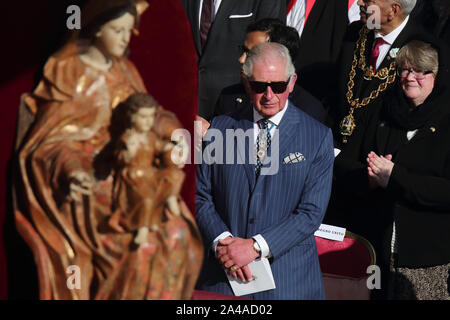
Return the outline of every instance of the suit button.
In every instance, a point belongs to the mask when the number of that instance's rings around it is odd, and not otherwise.
[[[254,217],[253,219],[252,217],[249,221],[250,224],[253,224],[255,221]]]

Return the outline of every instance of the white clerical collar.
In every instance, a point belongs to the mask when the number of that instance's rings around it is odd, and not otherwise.
[[[402,31],[405,27],[409,19],[409,14],[404,20],[398,27],[393,30],[388,34],[384,36],[376,32],[375,33],[375,39],[377,38],[381,38],[387,43],[392,46],[392,45],[398,36]]]
[[[284,108],[281,110],[275,115],[268,119],[269,121],[277,126],[278,126],[282,119],[288,107],[288,101],[287,99]],[[253,118],[255,123],[263,118],[255,109],[254,107],[253,109]]]

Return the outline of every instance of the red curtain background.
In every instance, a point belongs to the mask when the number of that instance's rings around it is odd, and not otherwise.
[[[10,162],[14,144],[19,98],[22,93],[32,91],[40,77],[42,68],[48,56],[58,48],[66,31],[66,21],[69,16],[65,11],[68,6],[74,4],[82,6],[85,0],[40,0],[23,2],[17,1],[8,1],[2,19],[5,24],[2,29],[6,31],[7,37],[2,49],[2,70],[0,74],[0,134],[1,138],[0,175],[0,299],[6,299],[8,295],[8,274],[4,238],[5,218],[11,218],[10,197]],[[134,37],[131,41],[131,52],[130,59],[134,62],[141,74],[148,90],[164,107],[176,113],[185,128],[189,130],[193,138],[193,123],[197,109],[197,60],[192,36],[186,16],[179,0],[149,0],[150,6],[142,17],[139,37]],[[182,194],[190,209],[195,212],[194,202],[195,192],[195,174],[194,165],[187,165],[186,170],[187,176]],[[28,290],[24,287],[17,290]]]

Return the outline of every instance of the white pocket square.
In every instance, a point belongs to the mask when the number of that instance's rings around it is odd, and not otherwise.
[[[296,153],[291,153],[283,159],[283,164],[297,163],[303,161],[307,160],[306,159],[303,154],[302,154],[299,152],[294,152]]]
[[[230,15],[229,17],[230,19],[243,18],[247,18],[252,16],[254,14],[252,13],[248,13],[250,14],[242,15]]]

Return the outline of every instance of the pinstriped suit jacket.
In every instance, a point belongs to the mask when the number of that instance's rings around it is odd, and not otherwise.
[[[214,239],[223,232],[228,231],[237,237],[248,238],[260,233],[266,240],[273,256],[270,261],[277,289],[257,293],[249,297],[256,299],[324,299],[323,285],[314,237],[314,233],[321,223],[330,197],[333,163],[334,159],[332,135],[329,129],[289,103],[288,108],[279,125],[279,169],[276,175],[261,175],[255,180],[255,166],[247,162],[243,164],[202,164],[197,166],[197,182],[196,219],[203,236],[206,250],[206,256],[202,272],[198,282],[198,289],[228,294],[233,294],[223,270],[210,249]],[[225,129],[240,129],[247,130],[253,128],[253,110],[247,107],[231,114],[217,117],[211,123],[211,127],[221,131],[226,144]],[[301,152],[306,160],[297,163],[283,164],[282,160],[291,153]],[[236,145],[234,149],[237,156],[243,152]],[[245,151],[249,151],[249,144],[246,144]]]

